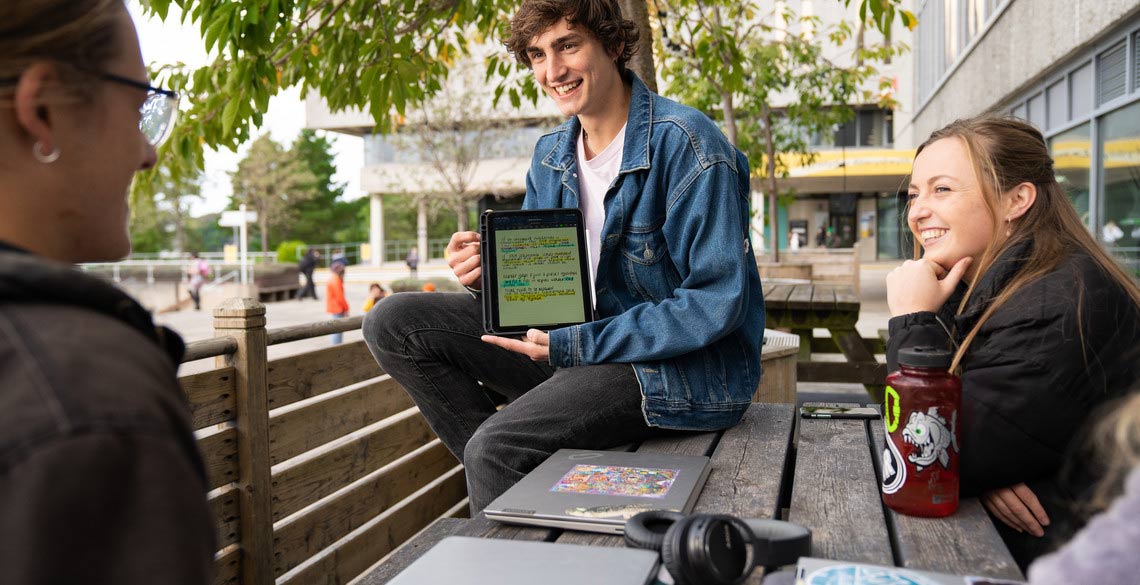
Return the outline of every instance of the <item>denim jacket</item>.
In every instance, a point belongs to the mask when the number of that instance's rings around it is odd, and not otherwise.
[[[641,387],[645,420],[652,426],[678,429],[711,430],[733,426],[747,409],[761,376],[760,354],[764,327],[764,305],[756,261],[749,242],[749,172],[747,159],[727,141],[721,130],[704,114],[649,92],[636,76],[626,73],[633,86],[621,167],[604,198],[605,217],[595,290],[597,321],[550,331],[550,363],[557,367],[607,363],[632,363]],[[538,140],[528,175],[524,209],[579,207],[576,144],[581,124],[575,116]]]

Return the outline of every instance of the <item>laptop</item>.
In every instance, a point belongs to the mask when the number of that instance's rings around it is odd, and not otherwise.
[[[820,559],[801,556],[796,571],[796,585],[994,585],[1024,585],[1023,582],[995,578],[954,575],[893,567]]]
[[[541,542],[473,538],[453,536],[445,538],[390,581],[390,585],[480,585],[491,583],[498,585],[583,585],[648,585],[657,574],[658,554],[653,551],[629,548],[597,547]]]
[[[686,514],[691,511],[710,471],[709,457],[650,453],[561,449],[485,508],[484,513],[488,518],[507,523],[534,525],[613,534],[622,534],[626,520],[640,512],[651,510],[668,510]]]

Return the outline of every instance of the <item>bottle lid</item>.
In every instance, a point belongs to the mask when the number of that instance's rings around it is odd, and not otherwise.
[[[899,350],[898,361],[900,365],[916,367],[926,367],[948,369],[953,361],[953,354],[949,351],[945,349],[931,346],[917,346]]]

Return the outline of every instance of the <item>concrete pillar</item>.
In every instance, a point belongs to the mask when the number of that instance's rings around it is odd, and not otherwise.
[[[371,266],[380,267],[385,257],[384,239],[385,241],[383,210],[383,193],[370,193],[370,233],[369,240],[372,251]]]
[[[429,260],[427,234],[428,236],[427,213],[427,198],[423,197],[419,199],[417,209],[417,244],[420,263],[425,263]]]

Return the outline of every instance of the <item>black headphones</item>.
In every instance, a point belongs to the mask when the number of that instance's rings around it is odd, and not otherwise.
[[[664,565],[678,585],[738,585],[744,582],[756,566],[777,566],[795,563],[802,556],[809,556],[811,551],[811,534],[809,530],[793,523],[776,520],[743,520],[730,515],[696,514],[689,516],[667,511],[648,511],[637,514],[626,522],[623,535],[627,546],[659,551]]]

